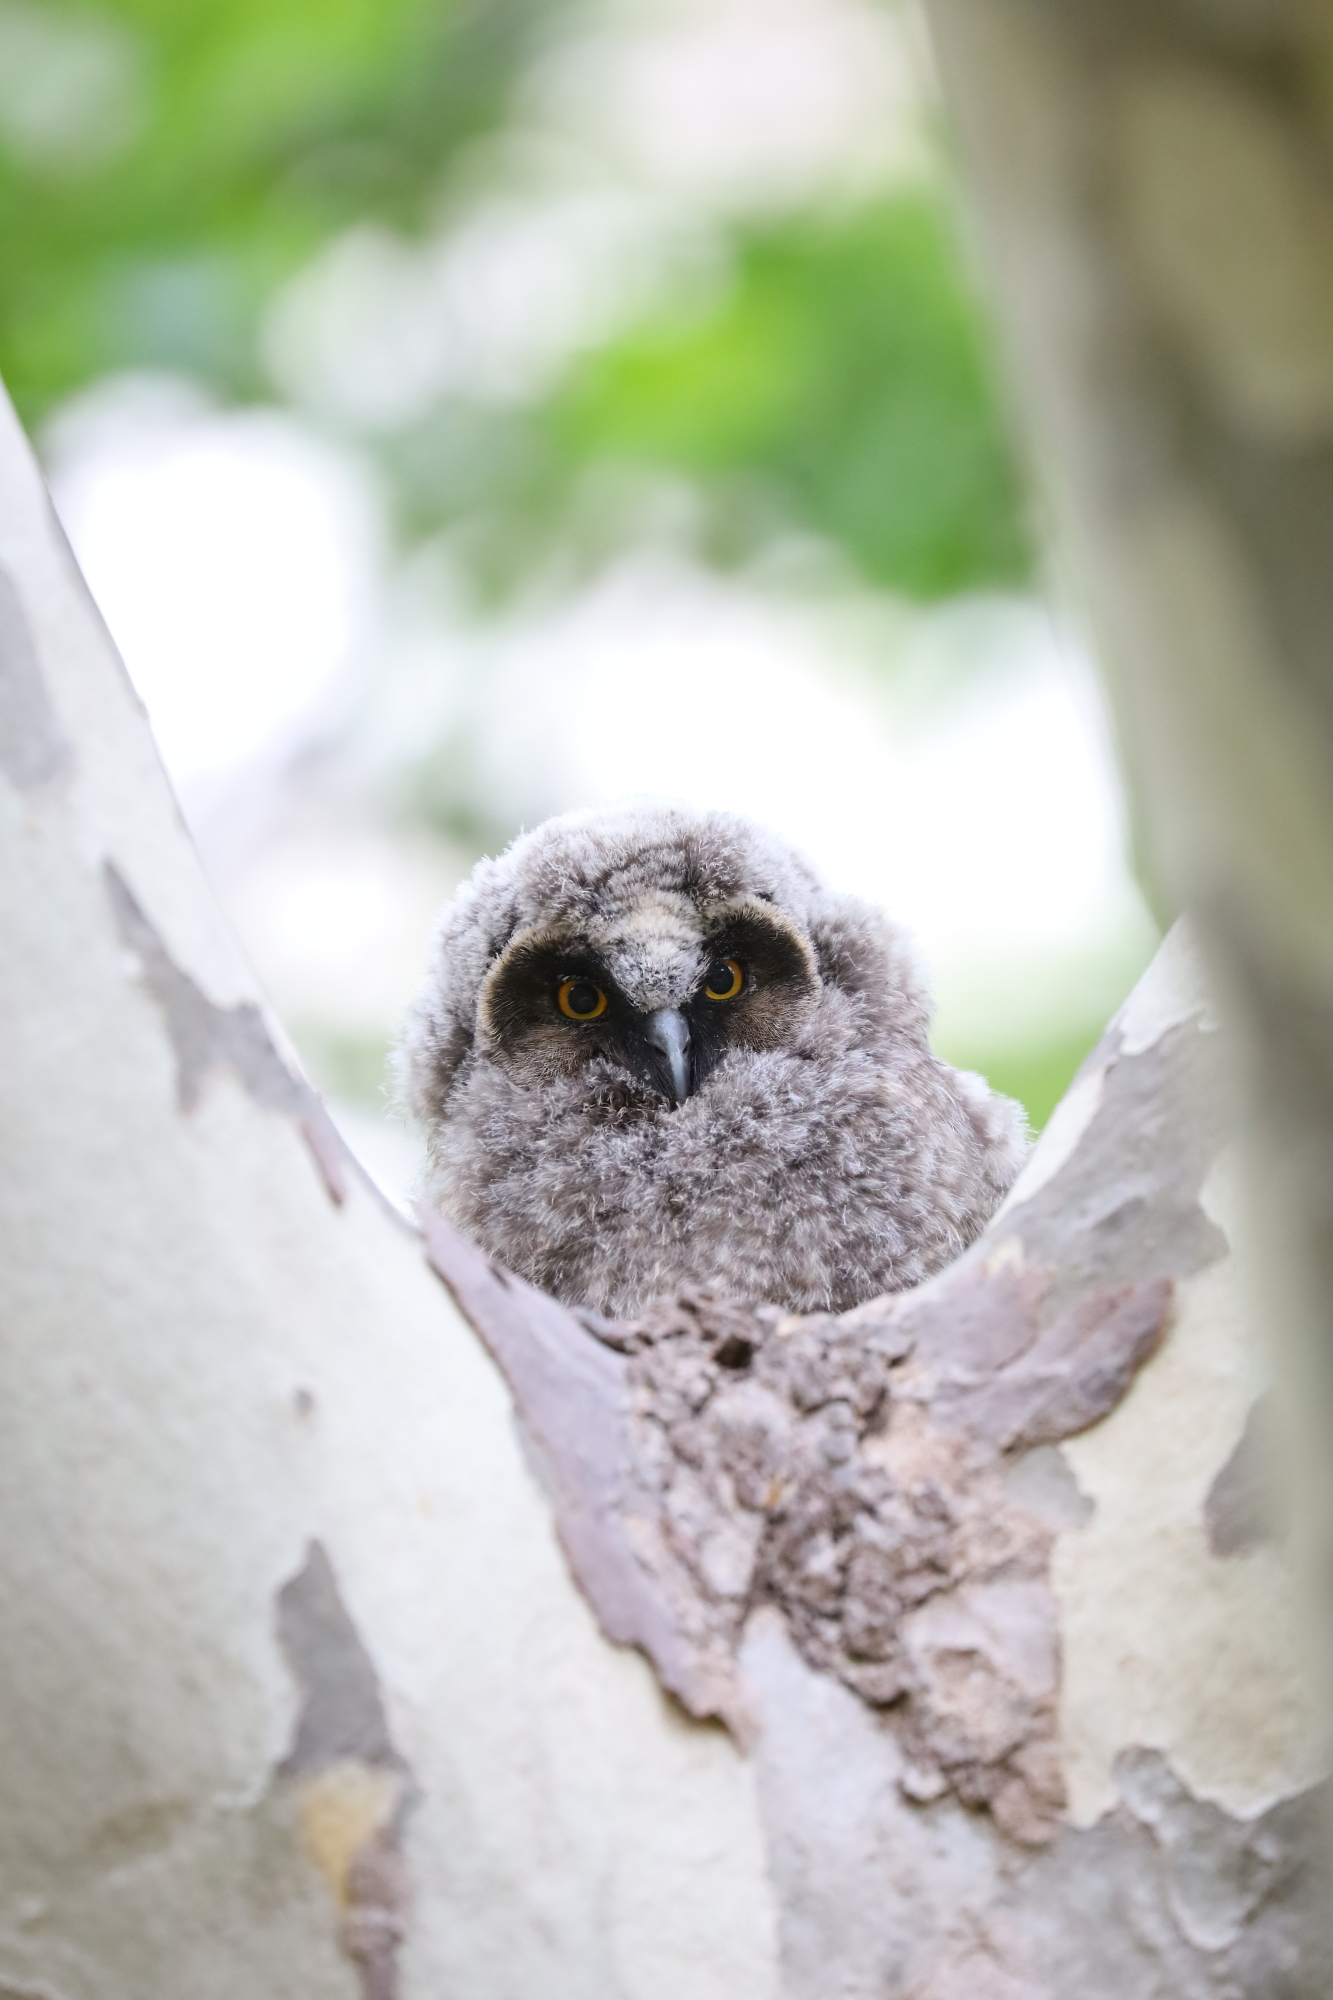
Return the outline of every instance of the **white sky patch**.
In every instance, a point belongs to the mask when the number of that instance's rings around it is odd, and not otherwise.
[[[437,908],[456,880],[458,862],[427,839],[409,840],[372,827],[351,813],[310,816],[278,811],[261,841],[224,869],[227,898],[242,914],[238,928],[284,1014],[297,1029],[308,1020],[347,1034],[373,1036],[401,1018],[423,975],[426,943]]]
[[[376,514],[366,486],[349,464],[278,412],[218,413],[181,385],[135,380],[111,383],[68,407],[48,437],[48,466],[54,500],[77,557],[146,707],[162,754],[178,786],[281,747],[350,659],[373,614],[378,556]]]
[[[520,113],[538,127],[569,134],[629,179],[679,195],[715,213],[764,213],[823,198],[864,194],[906,173],[919,172],[928,156],[922,133],[923,55],[905,6],[855,0],[612,0],[585,35],[564,41],[533,73],[520,97]]]

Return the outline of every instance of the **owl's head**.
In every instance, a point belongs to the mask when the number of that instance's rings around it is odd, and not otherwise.
[[[469,1058],[494,1063],[520,1085],[540,1086],[588,1070],[629,1075],[644,1115],[665,1115],[703,1091],[731,1053],[791,1047],[821,996],[833,988],[878,1010],[892,1004],[904,1025],[924,1034],[926,1005],[906,951],[877,915],[849,899],[828,897],[806,864],[765,831],[736,815],[655,804],[561,817],[520,838],[498,859],[482,861],[442,916],[430,981],[409,1022],[405,1045],[406,1082],[412,1108],[430,1126],[443,1121],[456,1075]]]

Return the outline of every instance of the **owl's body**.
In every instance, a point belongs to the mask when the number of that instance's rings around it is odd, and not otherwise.
[[[407,1026],[404,1057],[408,1099],[428,1134],[427,1198],[505,1265],[565,1301],[623,1318],[689,1284],[799,1310],[843,1309],[877,1294],[914,1285],[954,1258],[976,1236],[1017,1174],[1025,1150],[1021,1112],[977,1077],[954,1070],[928,1049],[928,1003],[903,934],[869,905],[824,891],[804,863],[759,828],[733,815],[658,806],[548,821],[478,868],[443,915],[431,976]]]

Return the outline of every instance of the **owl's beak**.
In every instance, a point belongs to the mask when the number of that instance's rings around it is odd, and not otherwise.
[[[646,1018],[644,1033],[648,1045],[664,1057],[670,1076],[672,1101],[678,1107],[690,1095],[690,1031],[684,1015],[676,1008],[662,1008]]]

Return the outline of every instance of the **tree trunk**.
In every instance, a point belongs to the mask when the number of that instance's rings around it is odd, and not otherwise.
[[[774,1920],[752,1769],[723,1731],[684,1725],[639,1655],[607,1644],[567,1570],[499,1377],[407,1230],[358,1173],[278,1045],[180,821],[139,707],[64,545],[8,406],[0,414],[0,861],[4,1304],[0,1388],[0,2000],[388,2000],[388,1996],[730,1996],[774,1992]]]
[[[1140,816],[1144,856],[1171,903],[1191,913],[1224,1010],[1241,1107],[1249,1205],[1256,1225],[1269,1332],[1278,1346],[1287,1413],[1303,1452],[1302,1536],[1321,1597],[1333,1562],[1333,846],[1328,760],[1333,668],[1333,6],[1314,0],[926,0],[1056,546],[1094,626]]]
[[[133,696],[57,531],[25,444],[7,411],[0,436],[0,821],[4,846],[5,1327],[0,1352],[0,1715],[0,2000],[207,2000],[208,1995],[379,2000],[592,2000],[1067,1999],[1293,2000],[1333,1989],[1310,1857],[1324,1742],[1296,1643],[1297,1596],[1254,1444],[1263,1366],[1247,1327],[1212,1031],[1187,938],[1177,933],[1090,1060],[1000,1216],[966,1258],[925,1288],[833,1320],[687,1300],[630,1329],[582,1320],[500,1273],[440,1223],[420,1240],[377,1200],[283,1052],[202,879]]]
[[[1102,639],[1149,852],[1165,890],[1193,913],[1231,1038],[1215,1030],[1187,934],[1178,930],[1079,1077],[1004,1211],[965,1259],[920,1292],[805,1321],[695,1297],[629,1328],[582,1321],[498,1272],[438,1223],[420,1241],[377,1201],[284,1052],[202,880],[135,702],[68,556],[13,418],[0,435],[0,666],[6,1310],[0,1352],[0,1715],[0,2000],[308,1999],[627,2000],[1071,2000],[1296,2000],[1333,1991],[1316,1810],[1328,1742],[1301,1643],[1300,1568],[1263,1460],[1265,1362],[1247,1303],[1259,1288],[1304,1429],[1303,1560],[1327,1544],[1329,1252],[1327,799],[1320,757],[1329,669],[1333,392],[1332,17],[1310,5],[1128,6],[1097,0],[929,0],[1056,529]],[[1258,1263],[1252,1274],[1223,1115],[1237,1079]]]

